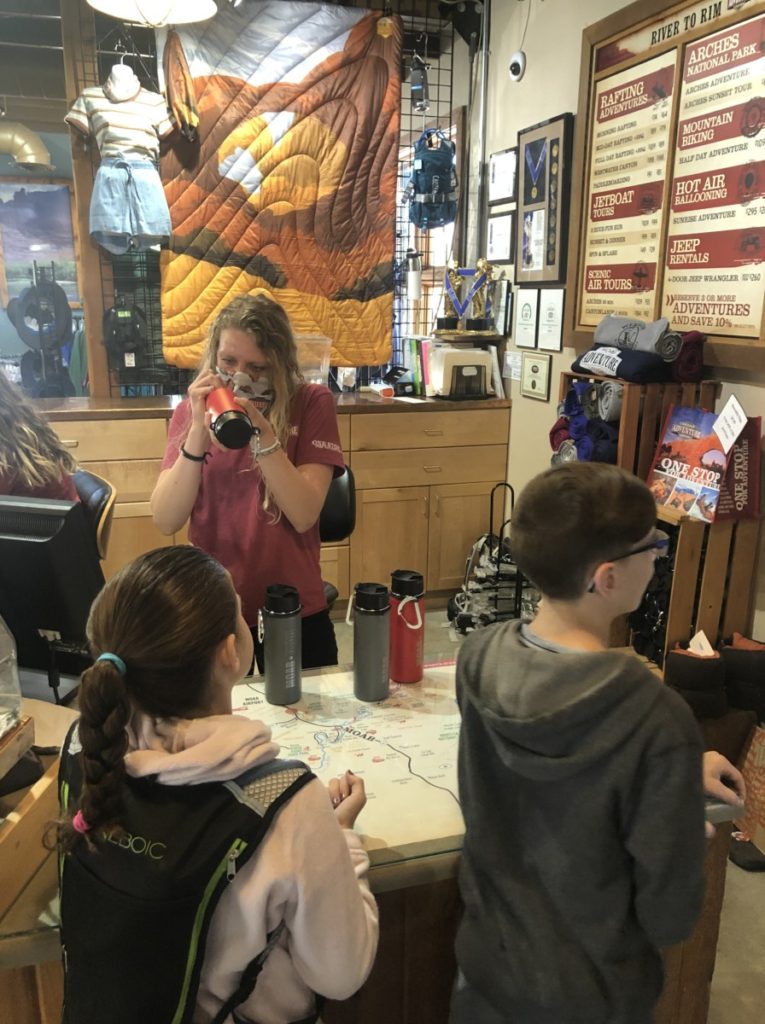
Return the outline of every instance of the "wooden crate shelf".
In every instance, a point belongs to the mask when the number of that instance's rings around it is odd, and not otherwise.
[[[559,401],[563,401],[568,390],[574,380],[621,383],[624,388],[618,438],[617,464],[644,479],[647,477],[666,414],[672,405],[699,407],[714,411],[717,383],[713,381],[679,384],[669,382],[638,384],[595,375],[566,371],[561,374]]]

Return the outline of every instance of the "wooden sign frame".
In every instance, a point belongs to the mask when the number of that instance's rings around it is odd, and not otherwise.
[[[731,80],[731,99],[716,101],[720,107],[736,107],[735,85],[746,82],[747,33],[763,30],[759,53],[765,54],[765,0],[688,0],[667,6],[666,0],[639,0],[583,31],[577,127],[574,149],[568,255],[566,339],[580,350],[591,346],[596,316],[614,312],[650,320],[666,314],[672,327],[681,331],[699,329],[708,336],[704,359],[707,365],[765,371],[765,234],[765,195],[760,195],[760,161],[765,161],[765,142],[765,107],[750,115],[736,109],[736,124],[751,120],[730,142],[756,138],[744,155],[720,157],[719,174],[708,174],[702,165],[699,198],[687,204],[681,190],[692,186],[695,159],[715,158],[715,151],[688,140],[689,123],[705,110],[703,91],[691,97],[690,74],[717,65],[701,65],[700,59],[729,63],[738,76]],[[637,112],[641,89],[646,95],[653,89],[657,116],[651,124],[656,134],[654,181],[630,180],[629,160],[624,172],[600,184],[594,160],[614,159],[602,118],[633,102]],[[734,176],[754,161],[758,183],[748,198],[723,209],[717,216],[736,218],[720,222],[717,236],[693,209],[714,217],[714,184],[734,185]],[[607,249],[608,228],[603,228],[603,245],[598,249],[594,215],[608,212],[613,204],[619,224],[627,223],[631,231],[616,230],[613,248]],[[608,286],[633,296],[642,291],[645,302],[598,299],[598,273]],[[739,270],[718,240],[734,226],[740,230]],[[728,319],[728,310],[744,309],[753,297],[748,322]],[[752,72],[755,98],[761,92],[757,57],[757,80]],[[698,260],[697,275],[682,267]],[[732,129],[723,129],[717,137],[724,142]],[[662,153],[666,155],[663,177],[660,170]],[[746,204],[750,211],[744,219],[740,211]],[[706,276],[704,260],[714,267]],[[678,166],[682,150],[687,165]],[[613,258],[614,270],[602,261]],[[664,151],[660,145],[665,122]],[[637,122],[648,117],[638,111]],[[685,301],[678,305],[676,291]],[[741,26],[740,48],[736,31]]]

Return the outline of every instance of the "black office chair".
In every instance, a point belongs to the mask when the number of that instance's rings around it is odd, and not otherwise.
[[[86,509],[94,530],[94,538],[99,558],[103,560],[106,556],[116,495],[116,489],[109,481],[87,470],[77,469],[73,475],[74,484],[81,503]]]
[[[345,539],[352,533],[355,526],[356,515],[355,484],[351,468],[346,466],[342,474],[333,478],[328,491],[320,514],[319,523],[320,539],[322,543],[336,543]],[[339,595],[337,588],[327,581],[323,581],[324,590],[328,609],[332,608]]]

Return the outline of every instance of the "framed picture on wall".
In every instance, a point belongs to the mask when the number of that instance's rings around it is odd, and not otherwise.
[[[562,331],[565,291],[564,288],[540,289],[538,341],[539,350],[556,351],[562,351]]]
[[[550,388],[551,355],[537,352],[523,352],[522,357],[520,392],[523,396],[544,401],[549,400]]]
[[[518,225],[516,245],[515,278],[517,283],[564,283],[566,270],[567,230],[573,134],[573,114],[567,113],[520,131],[518,137],[519,164],[518,169]]]
[[[518,147],[512,147],[489,155],[488,182],[487,192],[489,205],[516,201],[517,179]]]
[[[495,281],[492,299],[492,318],[496,332],[505,338],[511,331],[512,302],[513,294],[509,280],[503,277]]]
[[[56,283],[63,289],[70,305],[79,306],[80,302],[75,252],[71,182],[65,179],[39,179],[30,178],[0,178],[0,265],[4,266],[5,295],[0,295],[0,304],[7,305],[10,300],[17,297],[32,282],[35,262],[48,279],[54,274]]]
[[[516,345],[521,348],[536,348],[537,342],[537,325],[539,294],[539,290],[531,288],[518,288],[515,304],[515,321],[514,340]]]
[[[515,210],[498,214],[493,214],[488,217],[487,238],[487,248],[486,253],[489,262],[512,263],[515,244]]]

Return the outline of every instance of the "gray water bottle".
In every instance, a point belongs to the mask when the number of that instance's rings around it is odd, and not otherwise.
[[[353,644],[354,658],[353,673],[355,698],[366,701],[380,701],[389,695],[390,598],[387,586],[377,583],[358,583],[354,589],[354,640]]]
[[[299,701],[301,697],[301,664],[302,660],[301,609],[298,591],[292,586],[281,584],[272,584],[266,588],[266,606],[260,611],[259,624],[259,636],[264,646],[265,692],[266,699],[270,704],[284,705]]]

